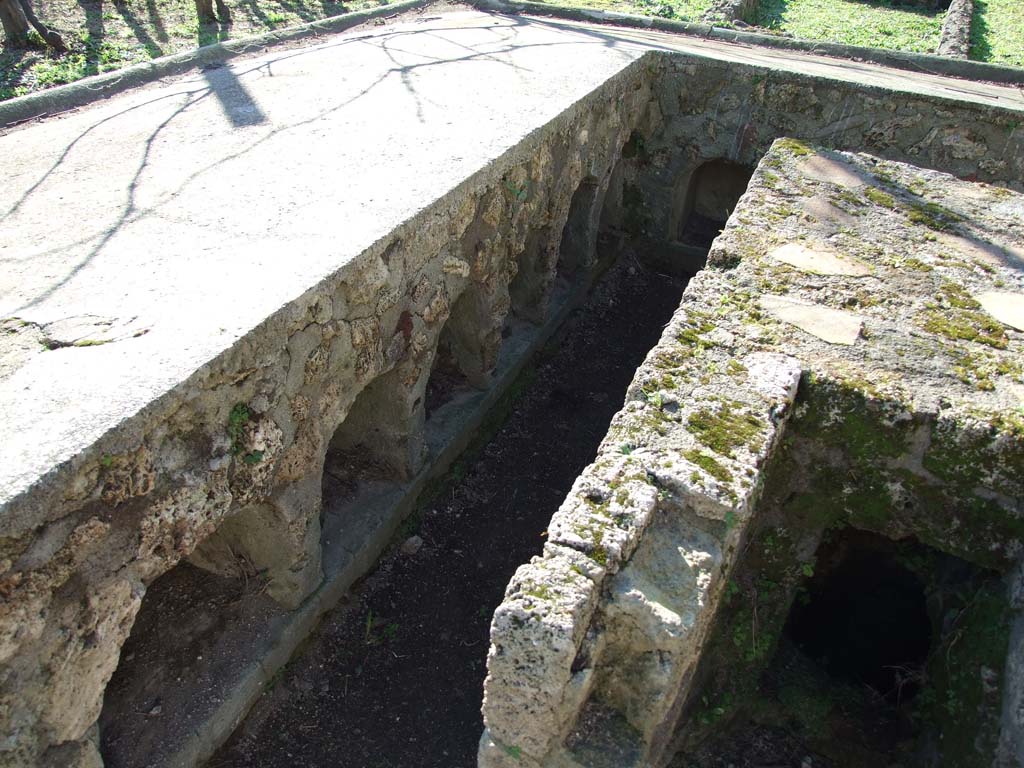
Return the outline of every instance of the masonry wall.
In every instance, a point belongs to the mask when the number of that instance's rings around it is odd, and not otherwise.
[[[327,280],[265,321],[230,351],[205,365],[183,384],[3,508],[0,547],[0,663],[0,724],[7,735],[0,764],[96,764],[94,723],[120,650],[150,583],[185,558],[216,572],[232,573],[239,554],[269,576],[269,593],[286,606],[296,606],[321,582],[320,519],[322,469],[328,446],[359,395],[387,377],[390,459],[403,476],[419,472],[424,464],[423,397],[442,327],[458,333],[461,373],[469,380],[485,385],[509,312],[530,320],[542,319],[567,221],[573,211],[574,242],[591,243],[613,177],[611,225],[661,241],[674,239],[693,171],[708,161],[724,159],[751,166],[783,133],[834,147],[863,149],[959,175],[1020,188],[1024,177],[1024,140],[1012,111],[891,93],[864,87],[675,55],[650,54]],[[573,510],[596,506],[638,522],[620,541],[609,534],[600,568],[611,574],[621,553],[631,554],[647,525],[669,525],[665,505],[643,478],[631,479],[622,444],[610,443],[604,450],[617,460],[602,483],[633,483],[621,502],[614,493],[589,494],[584,477],[550,546],[574,548]],[[712,524],[694,518],[687,531],[705,552],[692,568],[694,594],[713,595],[725,553],[734,545],[755,490],[743,482],[724,497],[696,494],[672,503],[711,511]],[[785,407],[792,397],[794,366],[775,358],[762,361],[773,384],[769,394],[748,388],[736,395],[757,416]],[[632,682],[614,671],[633,639],[609,638],[604,688],[616,702],[637,693],[640,680],[655,681],[657,669],[639,666]],[[575,597],[574,610],[591,611],[597,598],[588,564],[557,548]],[[526,664],[519,668],[545,686],[552,712],[573,712],[593,683],[583,679],[563,703],[561,682]],[[676,655],[666,692],[689,672],[692,653],[671,632],[644,653]],[[655,580],[664,553],[641,547],[637,579]],[[759,422],[760,447],[744,459],[756,463],[776,438],[775,422]],[[667,722],[675,705],[670,699],[641,703],[647,719]],[[587,268],[588,248],[572,254],[568,268]],[[547,739],[560,739],[570,720],[560,715]],[[574,657],[583,634],[561,650]],[[689,321],[680,315],[673,330],[686,334]]]
[[[492,622],[479,764],[487,768],[664,765],[669,760],[716,613],[752,530],[768,519],[785,543],[789,600],[823,530],[840,523],[898,538],[912,535],[936,548],[1003,573],[1013,571],[1024,547],[1021,471],[1024,467],[1024,429],[1019,416],[1024,315],[1024,248],[1020,194],[874,158],[813,149],[784,138],[771,148],[660,341],[638,371],[600,449],[550,523],[544,555],[519,567]],[[968,722],[991,750],[1002,690],[1018,695],[1019,679],[970,672],[963,683],[986,700],[986,714]],[[772,653],[771,627],[782,627],[788,606],[760,596],[758,655]],[[1018,715],[1009,712],[1010,731],[1016,739]],[[736,631],[750,633],[750,612]],[[948,765],[967,765],[956,755],[946,755]]]
[[[659,127],[645,138],[637,175],[633,180],[632,220],[637,231],[657,239],[675,239],[693,173],[707,161],[726,160],[753,168],[776,138],[788,136],[833,149],[870,152],[874,155],[952,174],[956,177],[1024,189],[1024,131],[1020,130],[1022,115],[1018,110],[993,108],[956,100],[897,93],[874,87],[678,55],[663,55],[659,60],[652,119]]]
[[[588,187],[579,221],[596,224],[611,171],[627,138],[638,126],[651,97],[645,69],[633,66],[367,252],[257,327],[228,353],[211,362],[159,402],[4,508],[0,618],[0,727],[5,735],[0,765],[97,765],[95,727],[105,688],[150,583],[183,559],[222,574],[238,574],[238,557],[266,576],[268,593],[285,606],[296,606],[321,583],[321,485],[326,450],[360,393],[374,389],[378,418],[363,427],[386,432],[387,458],[399,477],[415,477],[429,459],[423,434],[425,391],[442,328],[459,341],[457,363],[467,379],[483,387],[497,359],[502,327],[511,311],[542,319],[555,276],[559,242],[577,190],[585,179]],[[509,290],[518,273],[530,275],[517,284],[517,308]],[[577,266],[588,269],[588,255],[582,254]]]

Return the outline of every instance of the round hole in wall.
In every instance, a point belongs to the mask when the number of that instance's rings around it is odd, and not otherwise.
[[[793,606],[785,630],[795,644],[833,677],[868,686],[894,704],[906,703],[917,691],[918,671],[923,667],[932,643],[932,628],[927,609],[925,589],[919,578],[898,561],[887,541],[879,537],[862,534],[844,537],[824,545],[819,552],[815,575],[808,581],[806,593]]]

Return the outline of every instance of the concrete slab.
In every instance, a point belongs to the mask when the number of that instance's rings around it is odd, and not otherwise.
[[[275,52],[173,82],[149,86],[67,115],[9,132],[0,138],[7,181],[1,191],[0,316],[17,318],[58,343],[5,369],[0,396],[5,414],[0,459],[0,504],[12,498],[244,338],[247,332],[590,91],[648,51],[675,51],[983,105],[1024,109],[1024,97],[1013,88],[891,71],[877,66],[621,28],[457,11],[422,16],[413,22],[339,35],[318,46]],[[59,334],[57,323],[80,325],[92,318],[104,326],[81,334]]]
[[[559,28],[586,30],[605,39],[617,47],[628,43],[641,44],[652,50],[672,51],[742,64],[773,67],[785,71],[830,78],[845,82],[853,82],[876,88],[897,90],[920,95],[970,101],[974,103],[1014,108],[1024,108],[1024,96],[1019,87],[969,81],[923,72],[910,73],[874,64],[811,54],[802,54],[739,43],[685,37],[657,31],[605,26],[575,22],[530,18],[531,23],[541,23]]]
[[[74,336],[74,345],[36,354],[0,383],[4,415],[0,457],[0,504],[13,497],[237,342],[251,329],[506,151],[644,53],[641,45],[613,45],[584,31],[572,31],[463,11],[366,33],[340,36],[318,46],[279,52],[162,86],[150,88],[0,137],[7,181],[0,194],[3,228],[0,238],[0,317],[15,317],[44,331],[75,318],[97,317],[130,331],[115,342],[109,335]]]

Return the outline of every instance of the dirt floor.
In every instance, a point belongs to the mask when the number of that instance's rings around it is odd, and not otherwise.
[[[418,535],[425,542],[414,556],[394,548],[344,605],[329,614],[306,648],[258,703],[230,742],[209,762],[209,768],[236,766],[323,766],[361,768],[457,768],[474,766],[482,725],[480,710],[490,617],[516,567],[541,551],[545,527],[581,470],[590,462],[635,370],[678,304],[685,282],[649,272],[633,259],[623,258],[596,288],[585,308],[576,312],[527,377],[530,381],[491,441],[451,471],[454,483],[420,508],[402,535]]]

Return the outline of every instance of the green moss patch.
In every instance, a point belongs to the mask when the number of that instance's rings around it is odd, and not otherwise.
[[[752,452],[759,451],[763,444],[763,440],[760,435],[763,425],[758,417],[744,410],[741,403],[730,401],[723,401],[717,409],[703,408],[690,415],[687,419],[687,426],[692,434],[703,444],[715,452],[728,457],[733,457],[735,449],[745,446]]]
[[[896,203],[893,196],[876,188],[869,188],[865,191],[865,195],[871,202],[888,209],[896,209]]]
[[[932,202],[925,203],[910,203],[908,209],[908,219],[915,224],[919,224],[934,230],[943,231],[949,229],[958,222],[962,221],[962,217],[951,210],[939,204]]]
[[[731,482],[733,478],[733,473],[711,455],[699,450],[692,450],[684,452],[685,458],[702,469],[716,479],[722,482]]]

